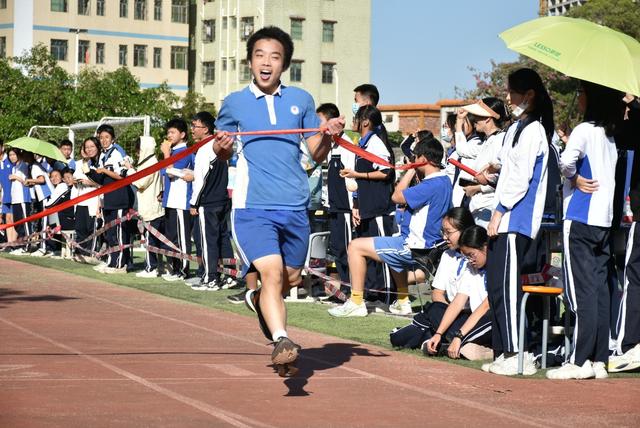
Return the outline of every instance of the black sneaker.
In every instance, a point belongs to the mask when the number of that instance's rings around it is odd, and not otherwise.
[[[255,290],[247,290],[244,300],[247,307],[252,311],[256,313],[258,318],[260,327],[264,336],[269,340],[272,340],[272,336],[262,314],[259,303],[260,293],[260,289]]]
[[[245,295],[247,291],[248,290],[244,290],[239,293],[231,295],[227,297],[227,301],[233,304],[240,304],[245,303]]]
[[[280,337],[278,341],[274,342],[275,346],[271,358],[274,365],[280,377],[285,377],[288,375],[294,375],[299,371],[295,365],[301,347],[293,342],[288,337]]]

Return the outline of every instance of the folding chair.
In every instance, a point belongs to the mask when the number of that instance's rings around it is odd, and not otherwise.
[[[291,288],[289,295],[285,300],[289,302],[314,302],[315,300],[312,296],[312,275],[307,272],[305,268],[312,268],[323,273],[327,272],[326,263],[327,253],[329,242],[329,231],[322,232],[312,233],[309,238],[309,243],[303,271],[302,270],[303,281],[303,285],[307,291],[307,295],[306,298],[299,298],[298,287]],[[322,266],[313,267],[315,261],[325,261]]]

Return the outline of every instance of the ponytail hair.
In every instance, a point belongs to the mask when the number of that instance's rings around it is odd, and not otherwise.
[[[513,145],[515,146],[523,129],[529,124],[535,121],[541,121],[544,128],[548,144],[551,144],[552,137],[555,129],[553,114],[553,105],[550,97],[543,83],[541,78],[537,72],[528,68],[522,68],[512,73],[508,76],[508,80],[509,88],[516,93],[523,94],[529,90],[533,90],[535,94],[533,102],[533,110],[527,114],[523,124],[518,130],[514,136]]]
[[[367,119],[370,123],[373,131],[382,141],[390,154],[390,163],[395,166],[395,157],[394,152],[388,140],[388,136],[387,131],[382,122],[382,116],[380,111],[375,107],[371,105],[364,105],[359,108],[355,116],[355,121],[360,122]]]

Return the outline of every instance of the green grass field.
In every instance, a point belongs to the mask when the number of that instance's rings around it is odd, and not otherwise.
[[[195,291],[181,281],[171,283],[158,278],[147,279],[135,277],[134,273],[108,275],[95,272],[91,265],[81,264],[68,260],[22,256],[12,256],[2,252],[0,257],[20,261],[118,285],[133,288],[152,293],[246,316],[255,317],[244,305],[235,305],[228,302],[226,297],[239,291],[238,289],[224,290],[213,292]],[[378,346],[392,350],[389,340],[389,333],[393,328],[404,326],[410,323],[410,319],[380,314],[373,314],[365,318],[356,318],[336,319],[327,314],[328,305],[316,303],[287,303],[288,323],[296,327],[345,339]],[[464,360],[454,360],[444,357],[431,357],[442,361],[479,369],[482,363]],[[401,352],[413,355],[417,358],[425,358],[419,350],[393,350],[393,352]],[[639,377],[640,373],[628,373],[610,374],[610,377]],[[142,266],[141,253],[135,252],[136,267]],[[533,378],[544,378],[544,371],[540,370]]]

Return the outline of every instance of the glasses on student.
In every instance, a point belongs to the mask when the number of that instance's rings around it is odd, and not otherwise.
[[[458,230],[448,231],[447,230],[443,228],[442,230],[441,228],[441,233],[444,238],[447,238],[459,232]]]

